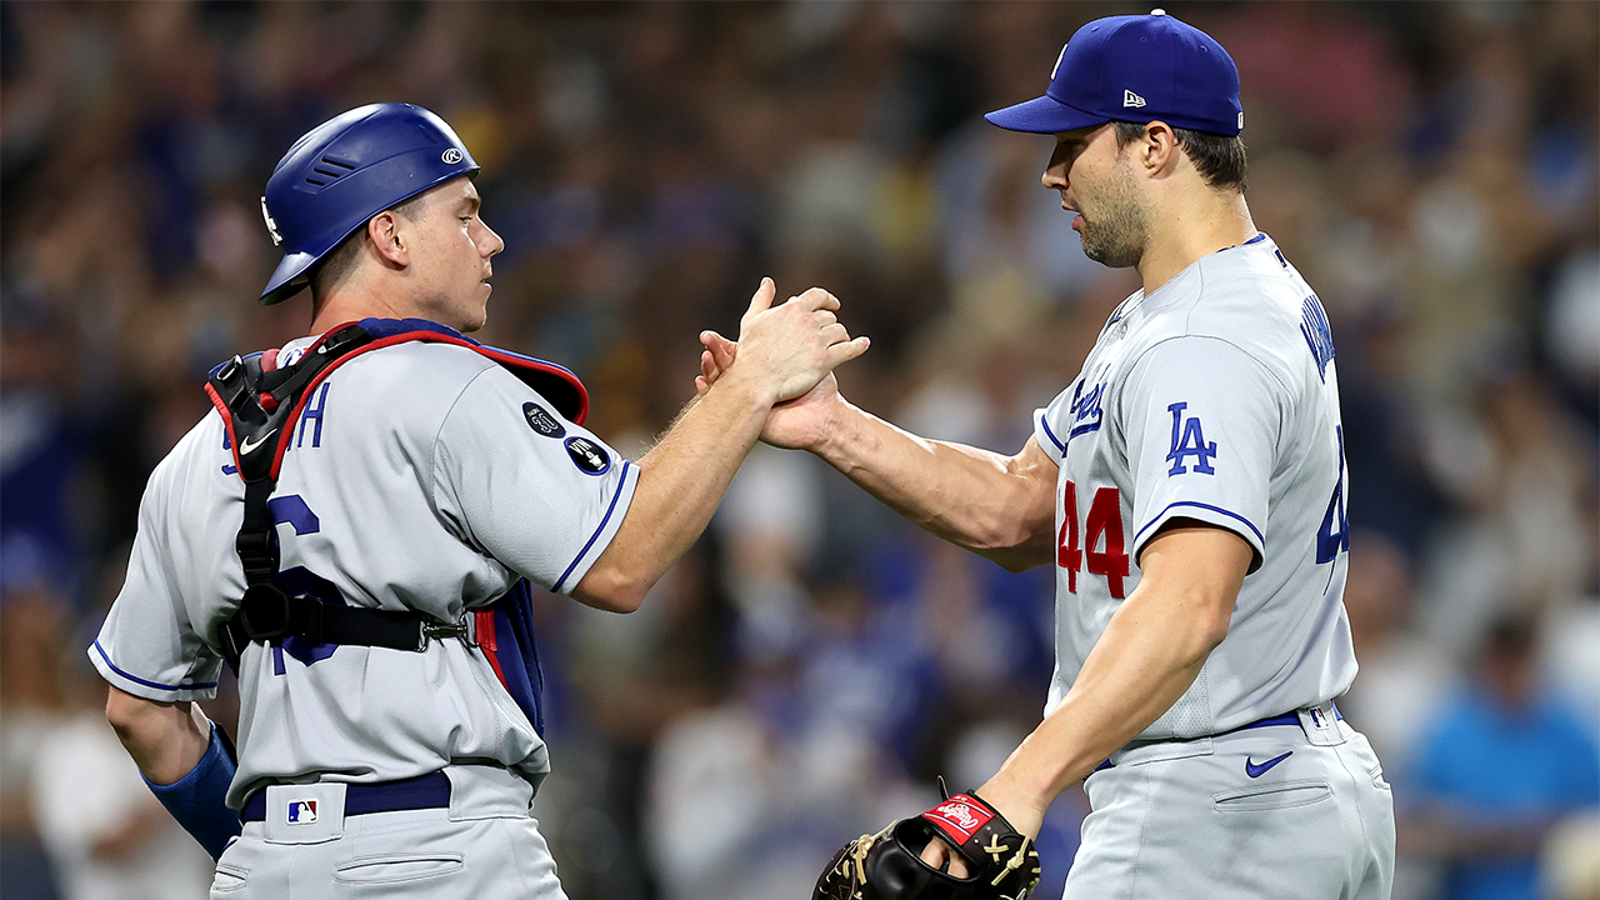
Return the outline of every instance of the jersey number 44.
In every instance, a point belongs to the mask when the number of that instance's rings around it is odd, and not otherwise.
[[[1120,494],[1117,488],[1105,487],[1097,489],[1081,531],[1083,536],[1081,545],[1076,486],[1074,482],[1066,480],[1063,501],[1064,516],[1058,539],[1058,565],[1067,572],[1069,592],[1077,593],[1077,575],[1082,570],[1105,577],[1111,597],[1125,600],[1124,579],[1130,572],[1129,556],[1126,551]]]

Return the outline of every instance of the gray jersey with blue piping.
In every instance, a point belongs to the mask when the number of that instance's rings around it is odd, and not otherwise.
[[[569,593],[615,536],[637,483],[638,470],[501,365],[462,345],[407,341],[350,359],[315,387],[298,422],[270,503],[281,548],[279,584],[337,604],[423,612],[448,623],[510,595],[524,578],[557,592]],[[424,653],[358,646],[312,645],[291,637],[274,646],[251,644],[240,661],[239,769],[228,796],[233,807],[262,783],[307,780],[387,781],[421,775],[463,760],[504,764],[537,783],[549,767],[547,750],[505,661],[456,639],[435,640]],[[244,493],[221,415],[212,412],[184,437],[153,474],[145,494],[126,582],[88,654],[107,681],[130,694],[164,702],[214,697],[222,660],[213,638],[244,592],[245,580],[233,542],[240,529]]]
[[[1046,712],[1061,702],[1114,612],[1139,583],[1139,553],[1165,522],[1182,517],[1232,530],[1251,545],[1256,557],[1238,596],[1228,634],[1179,701],[1139,736],[1142,740],[1209,735],[1332,699],[1348,690],[1357,670],[1342,598],[1347,568],[1346,477],[1332,337],[1319,299],[1270,239],[1261,234],[1248,243],[1203,257],[1149,295],[1137,291],[1114,311],[1075,382],[1035,416],[1035,438],[1060,467],[1057,490],[1057,664]]]

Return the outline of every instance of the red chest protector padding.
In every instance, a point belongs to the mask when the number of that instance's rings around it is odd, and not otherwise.
[[[336,643],[422,651],[430,638],[466,635],[465,624],[439,622],[421,613],[326,605],[309,596],[288,596],[275,584],[280,555],[268,506],[295,423],[316,386],[339,366],[364,353],[410,341],[448,343],[466,347],[502,365],[547,399],[562,415],[580,425],[590,408],[587,392],[574,374],[560,366],[479,344],[446,327],[421,319],[366,319],[334,329],[313,343],[294,364],[264,371],[261,355],[234,358],[211,371],[205,389],[224,420],[240,475],[246,486],[243,522],[235,543],[246,577],[246,590],[233,617],[220,628],[215,644],[236,672],[240,654],[249,643],[299,636],[314,644]]]

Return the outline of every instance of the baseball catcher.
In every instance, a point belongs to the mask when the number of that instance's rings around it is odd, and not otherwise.
[[[1030,839],[1017,831],[1004,817],[972,792],[953,795],[921,815],[896,821],[878,833],[860,837],[839,850],[820,877],[812,900],[1015,900],[1023,899],[1039,881],[1041,869],[1038,854]],[[952,859],[938,869],[923,859],[923,849],[935,840],[944,842],[965,865],[965,875],[959,874]]]

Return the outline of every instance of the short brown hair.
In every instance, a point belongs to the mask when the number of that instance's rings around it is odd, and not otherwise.
[[[360,256],[360,250],[367,233],[368,219],[362,226],[345,238],[324,256],[309,272],[309,281],[314,294],[320,297],[346,277],[353,269]],[[417,220],[423,197],[429,192],[425,191],[407,199],[389,210],[413,221]]]
[[[1194,164],[1208,186],[1217,189],[1234,189],[1243,194],[1247,188],[1246,174],[1247,164],[1246,148],[1241,135],[1228,136],[1189,129],[1173,127],[1178,146],[1182,148]],[[1113,121],[1119,149],[1142,135],[1148,123]]]

